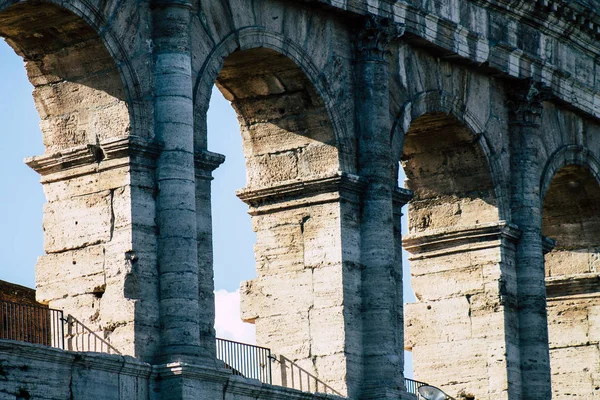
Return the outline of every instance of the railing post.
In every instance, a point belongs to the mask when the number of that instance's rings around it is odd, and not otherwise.
[[[272,356],[271,351],[269,348],[268,351],[266,363],[268,370],[269,384],[272,384]]]
[[[60,311],[58,315],[59,315],[59,318],[57,322],[56,322],[58,327],[59,325],[61,345],[61,349],[65,350],[65,333],[63,321],[64,319],[64,315],[63,311]]]
[[[73,331],[73,325],[72,316],[68,315],[66,320],[67,328],[67,346],[68,344],[67,350],[72,351],[73,351],[73,340],[74,336]]]
[[[288,387],[286,369],[286,364],[285,359],[286,358],[281,355],[279,357],[280,370],[281,378],[281,385],[284,387]]]

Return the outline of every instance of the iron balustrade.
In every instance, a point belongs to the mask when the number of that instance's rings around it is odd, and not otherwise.
[[[272,384],[272,375],[271,362],[272,360],[271,349],[242,343],[224,339],[216,338],[216,351],[217,359],[223,361],[226,368],[232,370],[233,374],[242,376],[247,378],[256,379],[267,384]]]
[[[39,305],[24,304],[6,301],[0,301],[0,339],[13,340],[49,346],[62,349],[65,349],[64,340],[63,311],[52,309]]]
[[[281,375],[281,385],[285,387],[307,392],[331,394],[343,397],[343,395],[311,373],[284,356],[280,355],[278,359],[274,359],[279,363],[279,367]]]
[[[66,339],[66,349],[71,351],[86,352],[98,352],[110,354],[122,354],[107,341],[94,332],[74,317],[72,315],[68,315],[67,319],[64,321],[67,326]]]
[[[121,354],[117,349],[71,315],[64,318],[63,311],[42,306],[0,301],[0,339],[13,340],[48,346],[65,350],[100,352],[111,354]],[[246,378],[255,379],[267,384],[272,384],[272,361],[277,361],[280,365],[282,386],[312,392],[321,392],[342,396],[332,388],[284,356],[273,357],[269,348],[216,338],[216,357],[223,362],[225,367],[229,369],[235,374]],[[405,378],[405,386],[408,393],[415,395],[417,399],[422,399],[417,390],[428,383]]]
[[[418,399],[422,399],[422,395],[421,397],[418,391],[418,390],[421,386],[425,386],[429,384],[422,382],[410,379],[409,378],[405,378],[405,386],[408,393],[411,394],[415,395]]]

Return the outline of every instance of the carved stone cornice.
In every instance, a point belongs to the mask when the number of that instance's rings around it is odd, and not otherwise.
[[[393,190],[392,194],[392,198],[394,209],[395,214],[401,214],[401,208],[409,202],[414,196],[414,192],[408,189],[398,187]]]
[[[284,209],[294,208],[309,205],[339,201],[359,202],[362,194],[367,186],[367,180],[355,175],[343,173],[339,173],[332,176],[312,178],[312,179],[288,181],[272,186],[255,189],[242,189],[237,191],[237,196],[251,207],[249,214],[255,215],[278,211]]]
[[[446,228],[429,230],[421,233],[405,235],[402,240],[404,249],[411,253],[410,259],[415,259],[442,256],[460,252],[466,252],[483,249],[508,245],[515,246],[522,232],[514,225],[505,221],[499,221],[494,223],[472,225],[470,226]]]
[[[196,178],[212,180],[212,172],[218,168],[225,160],[225,156],[221,154],[216,153],[205,150],[195,153],[194,158],[196,174]]]
[[[596,273],[586,273],[584,274],[580,274],[563,276],[551,277],[546,277],[546,291],[548,299],[569,296],[581,296],[585,295],[595,297],[600,297],[600,274]]]
[[[385,61],[386,55],[390,54],[389,46],[392,41],[400,37],[404,34],[405,29],[404,25],[397,24],[392,19],[377,17],[370,15],[363,19],[362,26],[356,31],[355,36],[357,59],[361,61]]]
[[[24,163],[44,177],[60,173],[69,177],[84,175],[88,173],[120,167],[133,163],[142,163],[152,167],[162,150],[163,145],[138,137],[130,136],[106,140],[94,145],[90,144],[67,149],[59,152],[26,158]],[[43,178],[43,182],[55,180]]]
[[[507,100],[506,104],[508,108],[510,125],[539,127],[540,125],[543,108],[543,102],[550,99],[550,89],[537,82],[531,80],[527,80],[523,82],[510,82],[508,85],[507,96]]]

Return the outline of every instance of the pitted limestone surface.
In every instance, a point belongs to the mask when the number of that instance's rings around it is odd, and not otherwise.
[[[215,361],[211,199],[212,172],[225,160],[208,147],[206,115],[215,83],[237,111],[246,159],[247,183],[237,194],[247,204],[257,236],[255,247],[257,278],[241,284],[243,319],[256,325],[258,345],[267,346],[350,398],[363,400],[409,398],[403,381],[403,347],[413,351],[415,378],[440,386],[450,395],[485,400],[538,400],[600,396],[597,328],[600,287],[598,277],[600,189],[600,21],[596,1],[454,0],[435,1],[349,0],[105,0],[9,0],[0,2],[0,34],[24,60],[40,117],[45,153],[26,160],[40,175],[47,202],[44,211],[45,254],[36,265],[37,300],[73,315],[132,359],[66,353],[0,342],[0,399],[41,395],[51,399],[78,398],[177,399],[318,398],[322,396],[269,387],[230,377]],[[402,247],[409,251],[417,303],[404,305],[402,289]],[[401,236],[400,215],[408,202],[409,235]],[[396,187],[400,164],[405,169],[408,191]],[[24,367],[53,371],[44,382]],[[273,383],[283,383],[282,369],[277,369]]]

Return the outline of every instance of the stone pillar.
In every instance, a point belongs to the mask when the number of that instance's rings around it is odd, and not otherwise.
[[[513,383],[520,382],[519,367],[516,272],[513,261],[517,241],[520,234],[516,227],[503,221],[482,224],[435,229],[403,236],[403,245],[410,254],[412,286],[418,301],[406,305],[406,348],[413,352],[416,379],[439,387],[453,397],[458,398],[460,394],[471,395],[480,400],[520,399],[519,386]]]
[[[212,226],[211,203],[211,183],[213,179],[212,172],[225,161],[225,156],[205,150],[202,151],[196,151],[195,159],[196,169],[196,201],[198,238],[199,296],[200,312],[199,316],[200,332],[200,344],[204,355],[216,359],[216,346],[214,325],[215,321],[214,275],[213,260]]]
[[[368,186],[363,199],[361,227],[362,303],[362,346],[363,372],[360,399],[397,399],[403,388],[403,343],[399,343],[397,332],[403,329],[402,322],[398,318],[397,311],[401,306],[396,295],[397,288],[401,285],[401,274],[397,274],[395,269],[396,261],[394,230],[393,191],[396,185],[393,179],[393,163],[390,143],[389,88],[388,62],[385,58],[390,41],[400,35],[397,27],[391,20],[368,18],[357,35],[356,74],[356,118],[359,137],[359,174],[368,180]]]
[[[395,250],[395,262],[394,266],[395,274],[398,283],[396,287],[397,320],[400,321],[400,328],[396,332],[396,341],[403,346],[400,350],[404,350],[405,337],[404,324],[405,319],[404,308],[403,275],[403,263],[402,259],[403,254],[402,241],[402,209],[413,197],[413,192],[407,189],[401,188],[397,188],[393,193],[394,230]],[[404,376],[404,362],[401,366],[403,371],[402,375]]]
[[[155,160],[161,150],[160,146],[132,136],[105,140],[97,145],[75,147],[61,152],[29,158],[26,163],[40,174],[47,202],[44,208],[44,247],[46,254],[39,258],[36,267],[37,300],[74,317],[121,352],[147,362],[151,361],[158,347],[158,311],[154,224],[154,174]],[[90,338],[81,333],[75,342],[77,351],[89,351]]]
[[[360,295],[361,273],[359,266],[359,231],[360,199],[365,187],[364,181],[356,176],[338,173],[332,176],[293,181],[259,189],[244,189],[237,195],[250,206],[249,211],[257,238],[255,249],[258,277],[251,281],[243,282],[240,291],[242,303],[242,319],[256,325],[257,344],[270,348],[280,361],[274,365],[273,382],[302,390],[334,392],[357,400],[361,374],[361,299]]]
[[[187,0],[154,0],[153,4],[154,42],[155,124],[156,139],[164,144],[164,148],[157,162],[157,216],[159,233],[158,248],[158,264],[160,287],[160,304],[161,346],[156,361],[167,362],[195,359],[200,355],[198,318],[199,314],[197,238],[194,151],[193,106],[189,23],[193,4]]]
[[[551,398],[550,370],[546,302],[546,295],[542,227],[542,207],[539,181],[543,166],[538,152],[544,147],[540,124],[544,92],[533,84],[512,84],[508,96],[510,142],[511,190],[511,200],[512,220],[521,230],[522,234],[517,246],[515,258],[517,273],[519,317],[519,342],[522,383],[522,398],[530,400]]]

